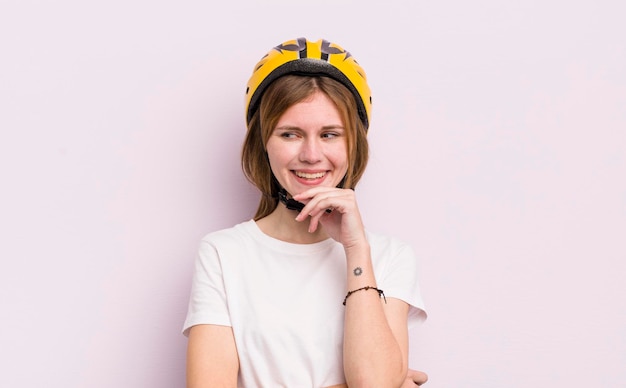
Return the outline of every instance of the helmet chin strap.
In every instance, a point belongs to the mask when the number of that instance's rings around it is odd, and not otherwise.
[[[279,184],[278,185],[280,188],[278,192],[278,197],[280,202],[281,202],[285,205],[287,209],[292,210],[296,210],[299,212],[304,208],[305,204],[301,202],[294,200],[288,192]],[[341,180],[341,182],[335,187],[339,188],[343,188],[345,177]],[[331,213],[333,209],[326,209],[326,213]]]
[[[287,209],[292,210],[296,210],[299,212],[304,208],[305,204],[301,202],[297,201],[290,197],[288,199],[288,195],[290,196],[284,188],[281,188],[278,193],[278,197],[280,201],[285,205]],[[331,207],[325,210],[326,213],[330,214],[333,210]]]
[[[278,193],[278,197],[280,201],[281,202],[285,205],[287,209],[300,211],[304,208],[305,204],[302,203],[293,199],[290,194],[288,194],[286,190],[283,188],[281,188]]]

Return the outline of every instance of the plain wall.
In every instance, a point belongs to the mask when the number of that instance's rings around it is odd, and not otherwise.
[[[241,176],[238,151],[244,134],[243,94],[254,64],[274,45],[299,36],[330,39],[350,51],[366,70],[373,90],[372,155],[370,166],[357,192],[367,228],[409,240],[420,257],[420,279],[430,318],[411,334],[410,366],[428,372],[431,388],[622,387],[626,378],[626,156],[626,6],[621,1],[320,1],[153,1],[3,0],[0,8],[0,387],[183,387],[186,339],[179,333],[186,313],[192,265],[200,238],[206,233],[251,218],[259,195]]]

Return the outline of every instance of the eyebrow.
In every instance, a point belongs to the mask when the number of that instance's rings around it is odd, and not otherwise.
[[[302,130],[302,128],[296,126],[284,125],[285,126],[276,127],[275,130]],[[342,129],[346,128],[342,125],[327,125],[321,127],[321,130]]]

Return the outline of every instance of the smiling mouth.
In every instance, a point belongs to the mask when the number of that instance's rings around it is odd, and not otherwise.
[[[295,175],[301,178],[306,179],[318,179],[324,177],[326,174],[326,172],[308,173],[301,172],[297,171],[294,171]]]

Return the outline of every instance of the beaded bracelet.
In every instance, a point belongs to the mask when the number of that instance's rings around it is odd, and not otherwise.
[[[344,307],[346,305],[346,301],[349,296],[358,291],[372,289],[378,292],[379,296],[379,297],[383,297],[385,303],[387,303],[386,300],[383,290],[377,288],[372,286],[366,286],[361,288],[350,291],[349,291],[344,299],[343,303]]]

